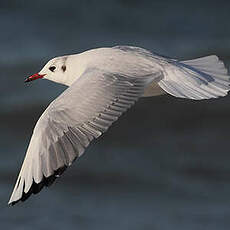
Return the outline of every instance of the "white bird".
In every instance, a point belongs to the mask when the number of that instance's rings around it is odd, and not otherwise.
[[[137,47],[123,46],[117,46],[110,48],[100,48],[91,50],[78,54],[59,57],[52,59],[44,66],[40,72],[27,78],[26,82],[41,78],[46,79],[69,86],[64,92],[51,103],[41,116],[36,125],[21,169],[9,202],[12,206],[17,202],[26,200],[32,193],[36,194],[45,186],[51,185],[73,161],[82,155],[85,149],[93,139],[97,138],[109,128],[112,123],[116,120],[142,96],[154,96],[168,93],[176,97],[198,100],[225,96],[229,90],[230,78],[223,63],[214,55],[186,61],[180,61],[162,56]]]

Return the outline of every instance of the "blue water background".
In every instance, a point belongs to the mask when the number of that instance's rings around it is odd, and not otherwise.
[[[193,101],[178,99],[168,96],[164,96],[142,99],[113,125],[104,136],[93,142],[82,157],[70,167],[52,187],[43,190],[39,195],[33,196],[25,203],[21,203],[11,208],[6,206],[24,156],[35,122],[49,103],[63,91],[66,87],[42,80],[27,85],[23,82],[25,77],[38,71],[50,58],[61,55],[80,52],[92,48],[119,45],[136,45],[169,56],[180,59],[188,59],[213,54],[218,55],[229,68],[230,62],[230,1],[144,1],[130,0],[108,1],[104,0],[70,1],[33,1],[21,0],[19,1],[0,1],[0,150],[0,229],[15,229],[19,230],[34,229],[92,229],[97,230],[110,229],[189,230],[221,230],[230,228],[230,131],[230,96],[216,100],[202,101]]]

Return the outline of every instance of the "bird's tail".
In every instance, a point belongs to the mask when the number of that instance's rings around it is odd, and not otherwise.
[[[168,93],[176,97],[193,99],[196,100],[215,98],[226,95],[230,89],[230,77],[226,68],[225,67],[223,62],[219,60],[217,56],[213,55],[205,57],[184,61],[175,61],[171,62],[169,66],[165,68],[164,77],[157,83],[161,88]]]
[[[196,100],[215,98],[226,95],[230,89],[230,77],[226,68],[225,67],[223,62],[219,60],[218,56],[213,55],[205,57],[184,61],[179,61],[171,60],[165,67],[163,71],[163,76],[158,82],[154,82],[145,90],[145,94],[142,96],[154,96],[163,94],[168,93],[176,97],[193,99]]]

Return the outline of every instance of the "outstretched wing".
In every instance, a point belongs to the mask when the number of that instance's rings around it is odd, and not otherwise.
[[[158,83],[161,88],[168,93],[176,97],[193,99],[196,100],[215,98],[223,96],[226,96],[230,88],[230,77],[228,71],[225,67],[223,62],[219,60],[218,56],[212,55],[210,56],[204,57],[196,59],[184,61],[174,61],[164,69],[164,76]]]
[[[51,103],[41,116],[36,125],[20,172],[10,199],[8,204],[14,204],[19,201],[25,201],[32,193],[36,194],[45,186],[51,185],[56,178],[77,158],[83,153],[85,149],[93,139],[98,137],[107,130],[110,125],[124,112],[135,103],[135,102],[143,93],[146,86],[153,80],[153,76],[147,76],[136,78],[114,74],[103,73],[98,70],[88,70],[55,100]]]

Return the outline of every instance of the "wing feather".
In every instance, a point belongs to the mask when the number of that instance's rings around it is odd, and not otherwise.
[[[146,86],[153,80],[151,76],[145,76],[138,78],[123,76],[116,74],[106,74],[96,70],[88,70],[55,100],[51,103],[41,116],[36,125],[20,172],[17,181],[8,204],[14,204],[19,201],[25,201],[32,193],[36,194],[45,186],[51,185],[57,177],[61,175],[67,167],[76,159],[83,154],[84,150],[94,138],[97,138],[108,129],[113,122],[117,120],[120,115],[133,105],[138,98],[142,95]]]
[[[172,95],[176,97],[184,98],[188,98],[196,100],[215,98],[222,96],[226,96],[230,88],[230,77],[227,72],[228,72],[224,65],[222,61],[219,60],[217,56],[214,55],[206,57],[185,61],[171,61],[170,64],[166,65],[164,71],[164,77],[160,80],[158,84],[163,90]]]

